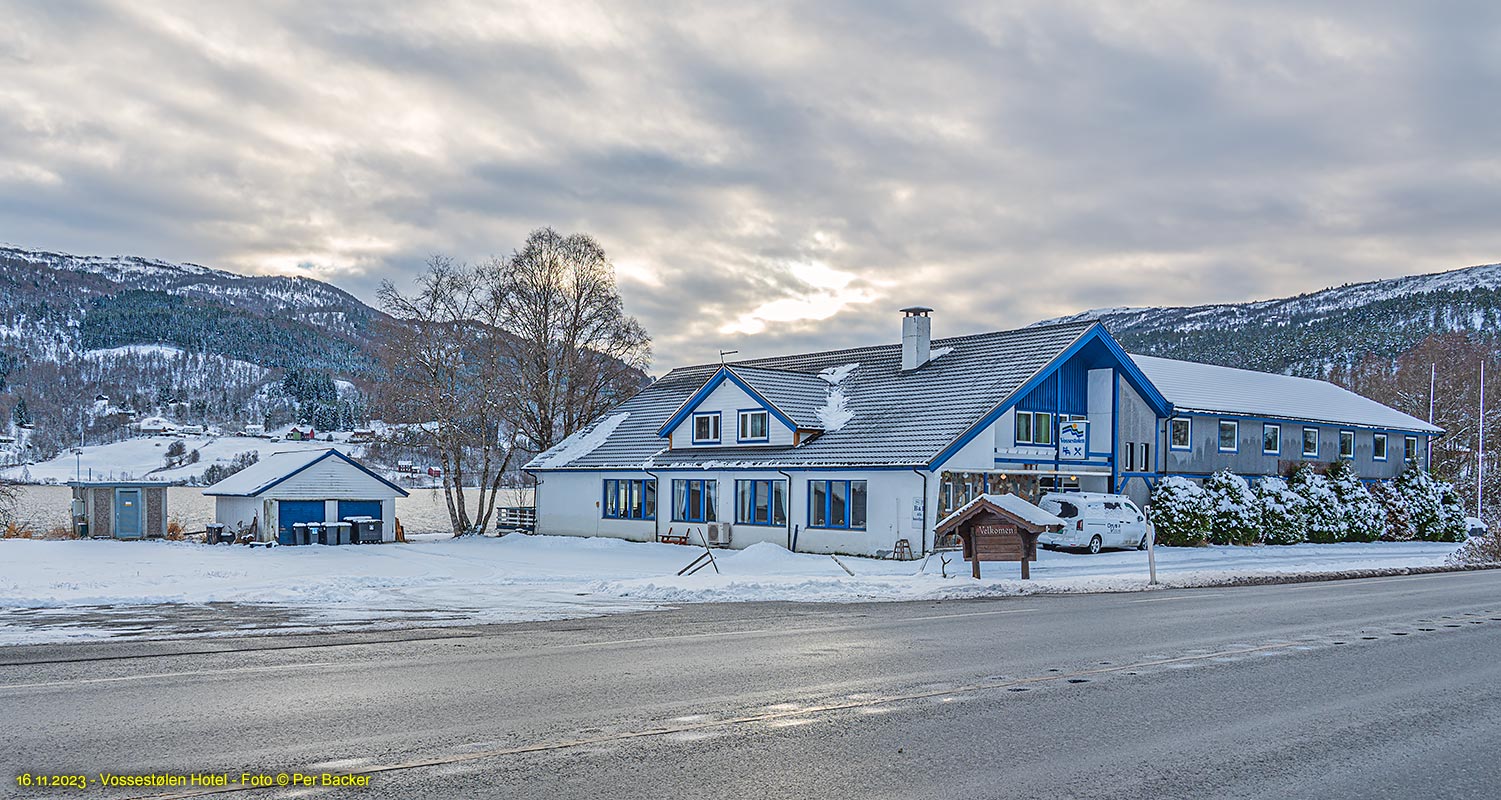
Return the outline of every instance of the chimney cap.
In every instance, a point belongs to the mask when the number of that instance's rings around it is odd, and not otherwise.
[[[908,316],[925,316],[934,310],[931,308],[920,306],[911,306],[900,310]]]

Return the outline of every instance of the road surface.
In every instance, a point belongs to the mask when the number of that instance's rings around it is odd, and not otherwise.
[[[266,775],[355,773],[368,788],[228,788],[223,797],[783,798],[1173,797],[1464,798],[1501,795],[1501,570],[1290,585],[1138,593],[864,605],[728,604],[579,621],[376,633],[0,648],[0,705],[9,771],[0,795],[23,797],[197,796],[195,787],[102,789],[99,773]],[[93,783],[85,792],[18,786],[14,775],[83,774]]]

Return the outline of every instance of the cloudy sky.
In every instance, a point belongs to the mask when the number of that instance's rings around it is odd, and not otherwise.
[[[751,355],[896,340],[901,305],[935,306],[935,336],[1011,327],[1089,307],[1234,301],[1501,260],[1501,7],[1494,3],[994,3],[570,3],[98,2],[0,2],[0,241],[70,253],[143,255],[249,272],[310,273],[370,299],[382,278],[402,283],[435,251],[471,261],[511,252],[536,225],[595,234],[616,262],[628,307],[657,340],[656,372],[733,347]]]

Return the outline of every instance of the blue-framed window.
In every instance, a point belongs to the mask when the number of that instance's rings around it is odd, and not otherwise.
[[[809,480],[809,504],[808,527],[859,530],[865,530],[867,505],[866,480]]]
[[[1373,433],[1373,460],[1378,461],[1388,461],[1388,435],[1385,433]]]
[[[1341,459],[1348,460],[1353,459],[1355,455],[1355,434],[1353,430],[1341,430],[1339,433],[1339,455]]]
[[[673,493],[672,520],[678,522],[717,522],[717,481],[702,479],[676,479],[672,481]]]
[[[737,524],[775,526],[785,526],[787,522],[787,505],[786,501],[787,485],[786,480],[737,480],[735,484],[736,490],[736,509],[735,520]]]
[[[1218,423],[1218,451],[1224,453],[1231,453],[1238,452],[1238,421],[1221,419]]]
[[[692,440],[694,444],[713,444],[721,442],[721,412],[716,412],[694,413],[691,418],[692,432]]]
[[[608,519],[628,519],[651,520],[656,519],[657,487],[655,480],[630,479],[605,479],[603,489],[602,516]]]
[[[743,409],[738,411],[737,432],[737,441],[741,443],[764,443],[769,441],[769,412],[764,409]]]
[[[1320,447],[1319,438],[1319,429],[1315,427],[1304,427],[1302,433],[1303,438],[1302,443],[1302,455],[1306,458],[1318,458]]]
[[[1272,455],[1280,455],[1280,424],[1272,423],[1263,423],[1263,454]]]
[[[1192,450],[1191,427],[1191,418],[1174,418],[1169,421],[1169,447],[1173,450]]]

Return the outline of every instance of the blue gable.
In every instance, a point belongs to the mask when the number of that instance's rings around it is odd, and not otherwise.
[[[941,451],[928,466],[934,470],[1012,408],[1074,414],[1087,414],[1087,386],[1089,369],[1114,368],[1137,392],[1160,418],[1171,416],[1172,406],[1147,378],[1103,326],[1096,323],[1025,383]]]

